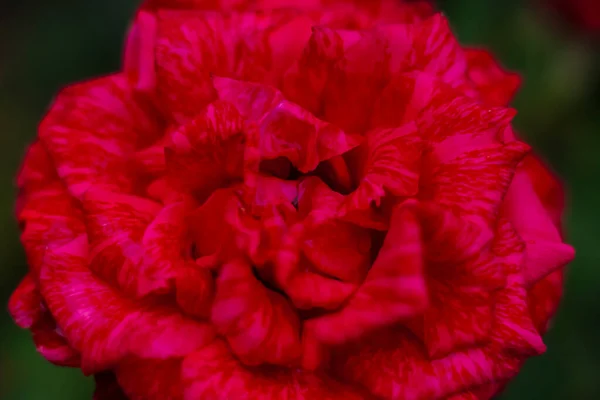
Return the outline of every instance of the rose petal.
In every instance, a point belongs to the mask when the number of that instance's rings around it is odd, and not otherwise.
[[[563,294],[564,274],[564,269],[560,269],[548,275],[533,285],[529,291],[528,303],[532,319],[539,333],[542,335],[546,333],[550,326],[551,318],[557,311]]]
[[[189,216],[189,225],[190,235],[194,244],[196,257],[216,256],[224,252],[229,248],[228,243],[233,234],[231,227],[226,222],[226,217],[228,209],[238,207],[239,201],[233,190],[227,189],[221,189],[216,191],[208,198],[204,204],[192,212]]]
[[[370,116],[371,107],[379,93],[386,83],[389,76],[389,69],[386,51],[387,44],[385,39],[374,34],[369,34],[364,36],[346,51],[330,70],[323,94],[324,100],[323,118],[349,133],[358,134],[365,132]]]
[[[506,197],[503,209],[527,245],[525,267],[523,273],[527,284],[532,285],[547,275],[569,263],[574,257],[574,251],[572,247],[563,243],[560,233],[535,192],[529,177],[525,171],[521,170],[516,173]]]
[[[75,202],[64,189],[63,185],[56,180],[49,180],[44,187],[23,195],[20,200],[20,206],[17,217],[22,227],[21,241],[25,249],[28,263],[33,272],[38,272],[42,265],[44,254],[49,247],[60,245],[69,241],[72,236],[85,233],[85,227],[81,220],[81,211],[75,207]]]
[[[85,374],[103,370],[128,355],[137,355],[141,357],[161,359],[186,354],[203,346],[211,340],[214,333],[208,325],[198,322],[194,322],[182,316],[176,311],[151,301],[135,302],[130,300],[96,279],[87,268],[87,238],[83,235],[64,246],[50,250],[46,254],[40,277],[41,292],[49,307],[70,343],[82,353],[82,368]]]
[[[383,197],[387,195],[403,197],[414,196],[418,192],[422,145],[415,124],[408,124],[395,129],[377,129],[369,131],[366,135],[366,140],[358,150],[365,154],[361,162],[364,166],[360,175],[359,185],[356,191],[352,193],[342,207],[343,211],[368,209],[372,204],[379,206]]]
[[[43,316],[31,329],[36,349],[40,355],[50,362],[58,366],[62,366],[80,368],[81,364],[81,354],[71,346],[56,323],[56,322],[50,313],[46,311]]]
[[[234,354],[246,365],[259,365],[263,363],[286,365],[298,359],[300,355],[300,321],[294,310],[284,297],[277,293],[266,289],[254,276],[250,266],[242,262],[234,262],[228,264],[221,270],[217,284],[216,298],[212,311],[212,320],[220,333],[226,337]]]
[[[538,156],[531,154],[525,158],[520,168],[526,170],[533,187],[541,202],[546,209],[559,232],[562,231],[562,216],[565,206],[565,196],[563,188],[559,180]]]
[[[297,369],[274,369],[267,367],[251,369],[241,366],[230,353],[225,344],[217,342],[215,344],[200,351],[189,355],[184,359],[182,372],[185,389],[185,399],[219,399],[223,398],[240,399],[273,399],[286,398],[302,400],[319,399],[325,400],[344,399],[352,400],[369,399],[360,392],[331,379]]]
[[[213,299],[215,283],[210,270],[204,269],[193,263],[185,263],[178,267],[176,274],[176,301],[180,308],[186,313],[197,318],[207,319],[210,315],[210,311]]]
[[[136,296],[143,296],[155,290],[163,290],[167,285],[165,281],[153,281],[146,271],[139,268],[143,263],[144,251],[141,241],[150,224],[160,212],[161,208],[159,204],[140,197],[123,195],[94,188],[87,191],[83,199],[83,204],[90,246],[90,262],[89,267],[94,273],[108,282],[117,284],[126,291]]]
[[[33,274],[29,273],[23,279],[15,290],[11,295],[8,306],[9,312],[17,325],[22,328],[27,329],[31,328],[33,324],[39,320],[43,316],[42,303],[42,298],[37,287],[37,283]]]
[[[336,30],[316,25],[312,30],[312,34],[301,57],[293,67],[285,74],[283,82],[283,92],[288,99],[306,109],[315,115],[321,115],[323,106],[323,93],[331,68],[336,61],[342,58],[347,50],[363,37],[359,32],[351,30]]]
[[[261,13],[253,12],[220,14],[216,13],[196,13],[192,14],[169,12],[158,12],[158,35],[156,43],[157,86],[158,96],[167,114],[180,122],[195,115],[215,98],[215,92],[210,78],[212,74],[259,82],[277,82],[283,73],[299,55],[305,42],[310,34],[310,20],[305,16],[299,16],[291,10],[280,9]]]
[[[247,138],[240,115],[230,104],[218,102],[211,104],[199,115],[176,131],[171,136],[172,144],[165,149],[166,165],[169,182],[177,189],[194,194],[197,198],[202,200],[209,196],[212,191],[242,179],[245,168],[245,146]]]
[[[436,202],[452,210],[457,214],[476,223],[491,224],[498,217],[502,201],[510,183],[516,167],[528,149],[526,145],[516,142],[505,145],[495,145],[474,150],[465,151],[460,147],[454,148],[455,144],[448,148],[449,152],[460,152],[460,156],[452,157],[447,161],[437,161],[431,160],[427,168],[423,171],[420,198]]]
[[[469,78],[475,85],[479,95],[485,103],[494,106],[506,106],[512,99],[521,84],[521,79],[518,74],[505,71],[498,63],[490,52],[486,50],[472,49],[466,49],[465,53],[467,60],[467,74]]]
[[[424,309],[427,302],[427,296],[424,278],[422,274],[422,253],[419,222],[413,210],[404,207],[396,210],[392,216],[391,227],[378,256],[362,284],[339,312],[331,314],[311,320],[305,326],[305,332],[309,331],[319,340],[329,343],[340,344],[350,340],[354,340],[379,328],[392,325],[401,320],[415,315]]]
[[[335,358],[335,368],[339,368],[342,377],[363,385],[376,395],[387,398],[438,398],[479,387],[490,382],[501,382],[511,378],[518,372],[526,357],[543,352],[545,347],[531,320],[527,302],[527,296],[518,264],[514,265],[515,259],[522,259],[524,248],[514,228],[505,221],[499,225],[493,249],[508,274],[506,286],[496,293],[492,325],[488,344],[459,350],[441,358],[431,360],[419,343],[412,335],[401,328],[379,332],[355,345],[340,350]]]
[[[420,321],[411,325],[412,330],[422,339],[429,357],[436,359],[450,354],[457,349],[471,347],[489,342],[493,321],[493,310],[494,296],[488,292],[466,290],[460,287],[448,289],[439,284],[430,284],[431,302]]]
[[[39,137],[50,153],[59,175],[65,182],[71,194],[79,199],[90,187],[95,185],[120,192],[131,193],[135,188],[135,176],[129,157],[140,145],[158,135],[159,127],[156,121],[152,119],[152,114],[135,96],[125,77],[121,75],[113,75],[68,87],[59,94],[39,129]]]
[[[332,125],[316,118],[312,114],[298,106],[284,99],[282,94],[274,88],[264,85],[244,82],[223,78],[214,78],[214,84],[220,99],[234,104],[241,114],[258,124],[259,136],[258,151],[262,159],[275,159],[282,157],[289,159],[300,171],[306,173],[314,170],[321,162],[342,154],[355,147],[359,144],[360,138],[353,135],[349,135]]]
[[[44,358],[53,363],[60,366],[64,366],[79,367],[80,363],[79,353],[70,346],[60,332],[51,314],[47,311],[33,275],[30,273],[22,280],[20,284],[10,297],[9,304],[9,312],[19,327],[30,330],[37,350]]]

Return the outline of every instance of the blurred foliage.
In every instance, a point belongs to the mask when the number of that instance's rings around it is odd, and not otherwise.
[[[513,105],[519,112],[515,123],[518,130],[564,179],[569,190],[569,213],[566,219],[568,240],[577,248],[577,257],[570,267],[565,297],[554,328],[547,336],[548,353],[529,361],[517,379],[511,383],[503,395],[502,399],[600,399],[600,243],[600,125],[600,40],[571,30],[560,21],[559,15],[542,8],[543,0],[502,0],[501,5],[495,0],[447,0],[439,2],[463,44],[491,48],[506,67],[523,73],[524,85]],[[13,216],[14,187],[13,180],[26,145],[35,136],[36,126],[57,90],[68,83],[114,71],[119,67],[123,36],[136,5],[134,0],[81,1],[77,0],[4,0],[0,5],[0,174],[0,257],[2,272],[0,283],[0,302],[6,303],[11,292],[27,269]],[[92,382],[77,371],[54,367],[37,355],[28,333],[17,329],[6,313],[0,313],[0,400],[59,399],[70,400],[91,398]]]

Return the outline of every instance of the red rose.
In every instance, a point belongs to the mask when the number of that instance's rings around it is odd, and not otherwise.
[[[503,71],[486,52],[461,49],[445,19],[420,2],[311,0],[307,1],[164,1],[149,1],[139,13],[129,36],[123,72],[69,87],[61,92],[39,128],[39,138],[29,149],[20,175],[17,213],[31,270],[10,299],[10,310],[18,325],[30,329],[39,352],[54,364],[77,367],[97,378],[96,399],[388,399],[488,399],[516,374],[526,359],[545,350],[541,337],[560,300],[563,268],[574,256],[561,237],[562,190],[556,180],[512,133],[510,122],[515,112],[505,107],[518,85],[518,78]]]

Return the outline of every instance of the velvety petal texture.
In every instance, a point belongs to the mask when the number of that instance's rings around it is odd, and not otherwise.
[[[461,47],[445,17],[435,12],[429,2],[393,0],[147,0],[137,12],[126,41],[123,68],[118,73],[70,86],[59,93],[44,119],[19,171],[16,214],[30,269],[9,299],[9,311],[18,326],[31,332],[37,351],[53,364],[81,369],[96,380],[94,399],[193,400],[490,399],[516,375],[526,359],[546,351],[542,338],[560,303],[565,268],[575,255],[561,231],[564,200],[561,184],[543,162],[514,133],[510,124],[515,112],[507,107],[521,82],[519,76],[506,71],[487,51]]]

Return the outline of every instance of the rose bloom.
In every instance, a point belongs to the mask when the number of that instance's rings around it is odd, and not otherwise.
[[[393,1],[279,0],[160,0],[144,3],[128,36],[122,72],[68,87],[57,96],[26,156],[18,180],[17,213],[30,270],[12,296],[9,307],[16,324],[31,331],[38,351],[54,364],[79,368],[96,379],[95,399],[441,399],[466,400],[491,398],[515,375],[528,357],[544,353],[542,337],[562,295],[563,267],[573,259],[573,249],[562,241],[563,194],[560,184],[510,129],[514,111],[506,107],[519,84],[518,76],[505,72],[486,51],[461,48],[447,22],[426,3]]]

